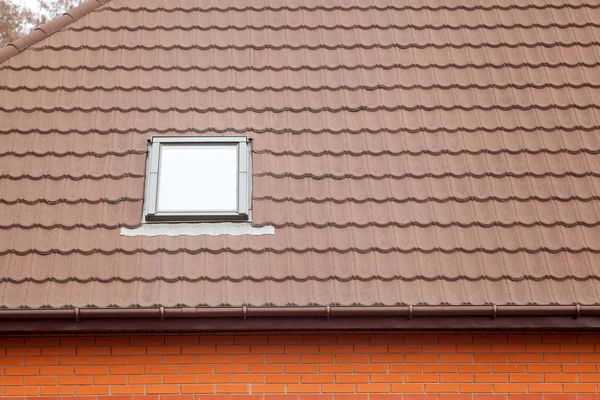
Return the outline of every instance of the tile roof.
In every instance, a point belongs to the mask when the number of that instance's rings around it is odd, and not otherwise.
[[[0,306],[29,308],[229,305],[564,304],[599,304],[600,214],[600,4],[578,0],[504,0],[484,5],[474,0],[226,0],[111,0],[54,34],[6,60],[0,67]],[[274,236],[122,237],[118,228],[140,226],[147,140],[157,135],[246,135],[254,139],[254,224],[276,226]]]

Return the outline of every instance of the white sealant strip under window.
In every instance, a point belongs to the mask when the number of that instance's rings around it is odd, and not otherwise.
[[[236,236],[247,235],[257,236],[260,235],[274,235],[275,229],[273,226],[255,227],[250,223],[228,222],[220,223],[179,223],[175,224],[169,223],[159,224],[161,223],[143,224],[137,228],[132,229],[126,228],[121,228],[120,232],[121,236],[180,236],[184,235],[191,236],[198,236],[207,235],[211,236],[226,235]]]

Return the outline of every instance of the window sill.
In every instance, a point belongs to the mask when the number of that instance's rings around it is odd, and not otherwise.
[[[255,227],[249,222],[244,223],[234,222],[223,222],[221,223],[162,223],[142,224],[140,227],[132,229],[126,228],[121,228],[120,235],[129,237],[140,236],[213,236],[224,235],[237,236],[248,235],[252,236],[267,235],[273,235],[276,229],[272,226]]]

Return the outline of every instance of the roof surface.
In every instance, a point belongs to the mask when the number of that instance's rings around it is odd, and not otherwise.
[[[0,307],[131,306],[485,304],[600,304],[600,46],[600,7],[596,1],[499,0],[495,2],[432,0],[113,0],[0,65]],[[247,135],[253,139],[254,225],[277,227],[274,236],[122,237],[119,228],[140,226],[148,138],[155,135]]]

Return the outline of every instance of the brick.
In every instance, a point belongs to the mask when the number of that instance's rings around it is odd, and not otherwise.
[[[500,393],[527,393],[528,391],[527,386],[526,384],[506,383],[497,383],[495,384],[494,385],[494,391]]]
[[[283,354],[285,351],[285,347],[282,345],[255,345],[251,346],[251,353],[266,354]]]
[[[337,337],[337,343],[340,344],[350,344],[354,345],[359,344],[369,344],[370,342],[370,335],[362,334],[342,334]]]
[[[542,338],[544,343],[576,343],[577,341],[577,335],[575,334],[544,334]]]
[[[387,372],[387,366],[383,364],[354,364],[353,367],[355,373],[382,373]],[[391,364],[390,366],[390,372],[396,372],[398,371],[393,371],[391,370],[392,366]],[[412,371],[415,372],[419,372],[417,371]]]
[[[95,386],[77,386],[75,390],[76,394],[79,395],[105,395],[109,394],[109,387],[107,386],[99,386],[93,385]]]
[[[94,382],[92,376],[59,376],[58,381],[59,385],[90,385]],[[53,377],[49,379],[52,379],[56,380],[57,379]],[[52,385],[50,384],[45,384],[48,385]]]
[[[544,354],[543,358],[544,362],[551,363],[577,363],[577,354]],[[580,355],[580,356],[580,362],[588,362],[581,359],[581,358],[587,355]],[[597,358],[600,360],[600,357]],[[590,361],[593,362],[595,361]]]
[[[391,353],[421,353],[421,346],[419,345],[390,345],[388,346],[390,354]]]
[[[283,384],[253,384],[252,387],[252,392],[255,393],[285,393],[286,391],[286,386]]]
[[[74,373],[74,367],[60,366],[56,366],[52,367],[42,366],[44,367],[40,367],[40,375],[73,375]]]
[[[371,356],[371,358],[371,362],[374,362],[372,358],[379,359],[385,359],[394,355],[377,354],[370,356],[369,354],[339,354],[335,357],[337,363],[368,363]],[[386,361],[380,361],[383,362],[388,362]]]
[[[423,367],[423,372],[428,373],[438,372],[439,373],[456,373],[457,371],[457,365],[455,364],[425,364],[421,367]]]
[[[439,381],[439,377],[438,374],[427,374],[424,373],[420,374],[406,374],[405,377],[405,381],[408,383],[434,383]]]
[[[561,394],[562,395],[552,394],[546,394],[548,395],[544,395],[545,400],[577,400],[577,395]]]
[[[333,355],[317,354],[319,355],[313,354],[309,354],[307,355],[301,355],[301,363],[315,363],[319,364],[330,363],[334,363],[335,359],[335,356]]]
[[[196,375],[167,375],[163,377],[163,382],[166,384],[193,384],[197,383],[197,380]]]
[[[144,367],[144,373],[152,375],[159,374],[166,375],[179,374],[179,366],[163,366],[149,365]],[[206,369],[206,373],[212,372],[212,367],[208,367],[202,366]],[[182,373],[186,373],[183,370]]]
[[[470,384],[466,383],[464,384],[460,384],[459,387],[460,392],[471,393],[491,393],[493,390],[493,385],[491,384]]]
[[[476,343],[482,343],[497,344],[508,343],[508,336],[505,334],[492,334],[486,333],[484,334],[477,334],[473,335],[473,342]]]
[[[112,336],[100,337],[96,337],[95,340],[95,344],[98,345],[121,346],[127,346],[131,344],[130,337],[126,336],[116,336],[110,335]]]
[[[192,354],[215,354],[216,350],[215,346],[207,346],[209,345],[203,346],[200,345],[196,346],[183,346],[181,350],[181,353],[185,355]]]
[[[231,359],[234,364],[263,364],[267,361],[265,360],[267,359],[265,355],[234,355],[230,357],[232,358]],[[268,356],[271,357],[281,357],[276,355],[274,356]]]
[[[420,373],[424,372],[423,369],[423,364],[417,363],[411,364],[388,364],[389,372],[398,373]],[[428,364],[431,365],[439,365],[437,364]],[[376,366],[379,364],[372,364]],[[431,370],[426,372],[432,372]]]
[[[504,363],[508,362],[508,354],[498,353],[496,354],[475,354],[474,357],[474,361],[477,363]]]
[[[527,370],[529,373],[542,372],[542,373],[547,372],[561,372],[561,365],[559,364],[526,364]]]
[[[234,340],[234,344],[239,344],[260,345],[266,345],[270,342],[268,342],[268,337],[263,335],[237,335],[233,338]]]
[[[432,345],[423,345],[422,348],[422,352],[425,353],[453,353],[457,351],[457,349],[456,345],[452,344],[436,344]]]
[[[600,362],[600,353],[596,354],[580,354],[579,357],[579,362],[583,362],[586,363],[591,362],[593,363]],[[561,362],[576,362],[574,361],[570,361],[576,359],[577,355],[564,354],[561,356],[570,358],[569,359]]]
[[[510,374],[509,377],[509,381],[512,383],[539,383],[543,382],[543,376],[542,374],[530,373],[525,373],[521,374]]]
[[[457,384],[445,384],[447,383],[441,384],[429,383],[425,385],[425,391],[429,393],[458,393],[459,389],[459,385]]]
[[[210,364],[214,364],[231,363],[232,358],[230,357],[232,356],[218,355],[201,355],[197,356],[197,362],[201,364],[204,363]]]
[[[180,366],[170,366],[167,368],[173,368],[177,369],[178,368],[181,373],[188,374],[192,373],[199,374],[209,374],[213,372],[213,365],[182,365]],[[161,367],[155,366],[151,368],[159,368]],[[150,368],[151,366],[146,366],[146,369]],[[157,371],[156,373],[161,373]],[[151,372],[146,372],[149,373]]]
[[[66,337],[61,337],[60,340],[60,346],[77,346],[75,347],[82,346],[93,346],[95,343],[95,338],[93,337],[83,337],[70,336]]]
[[[126,346],[118,347],[120,346],[116,346],[112,348],[112,354],[115,355],[141,355],[146,354],[146,349],[148,349],[144,346]]]
[[[563,385],[563,391],[566,393],[595,393],[597,385],[595,384],[584,384],[582,383],[576,384],[567,383]]]
[[[142,366],[111,366],[110,368],[110,372],[111,374],[122,375],[140,375],[144,374],[144,367]]]
[[[543,362],[543,355],[541,354],[510,354],[509,357],[509,362],[514,363],[539,363]]]
[[[160,400],[194,400],[194,396],[193,395],[185,394],[180,394],[176,395],[164,395],[160,396]]]
[[[508,394],[474,394],[473,397],[474,400],[507,400],[508,398]]]
[[[457,352],[462,353],[486,353],[491,352],[491,345],[487,344],[458,344],[456,350]]]
[[[109,373],[109,367],[107,366],[76,366],[75,369],[75,374],[78,375],[105,375]]]
[[[509,394],[509,400],[542,400],[542,395],[540,394]]]
[[[119,361],[124,360],[123,364],[128,364],[126,363],[137,365],[162,365],[162,356],[147,356],[131,356],[127,357],[123,356],[115,356]],[[111,364],[116,364],[109,361],[111,360],[105,359],[106,363]],[[99,357],[94,358],[97,360]]]
[[[147,349],[147,354],[152,355],[172,355],[181,354],[181,347],[179,346],[168,346],[164,345],[166,346],[148,346]]]
[[[129,376],[128,379],[128,383],[131,384],[135,385],[150,384],[154,384],[154,385],[163,383],[163,377],[161,376],[156,376],[152,375],[148,376],[141,375],[139,376]]]
[[[127,376],[118,375],[116,376],[98,376],[94,377],[94,384],[99,385],[122,385],[127,384]]]
[[[304,383],[334,383],[335,381],[335,375],[331,374],[326,374],[320,373],[322,374],[308,375],[302,375],[301,378],[301,382]]]
[[[392,373],[390,374],[371,374],[370,377],[371,382],[376,383],[399,383],[404,382],[404,374],[398,374]]]
[[[323,365],[319,365],[318,368],[320,373],[351,373],[353,370],[353,365],[351,364],[325,364]],[[317,368],[317,366],[315,365],[306,365],[306,367],[313,367]],[[313,372],[306,372],[309,373],[315,373]]]
[[[303,341],[303,336],[301,335],[289,335],[285,334],[283,335],[272,335],[268,337],[268,343],[271,344],[281,344],[285,345],[294,344],[301,344]]]
[[[214,368],[215,373],[248,373],[249,371],[249,365],[245,364],[233,364],[229,365],[216,365]]]
[[[525,345],[521,344],[492,344],[492,352],[497,353],[497,352],[502,353],[521,353],[525,351]]]
[[[351,384],[322,384],[322,392],[325,393],[351,393],[355,391],[355,385]]]
[[[58,357],[54,356],[44,356],[40,357],[25,357],[24,360],[24,365],[28,366],[49,365],[57,365],[58,363]]]
[[[58,381],[58,378],[53,376],[54,377],[25,377],[22,381],[24,386],[56,386]],[[21,381],[21,379],[18,380]]]
[[[28,346],[51,347],[49,346],[59,346],[59,338],[57,337],[34,337],[30,338],[26,338],[25,341],[25,345]]]
[[[76,392],[74,387],[66,386],[42,386],[44,387],[40,387],[40,394],[43,395],[72,395]]]
[[[220,345],[224,345],[233,344],[234,342],[234,337],[230,335],[210,335],[206,336],[200,336],[199,339],[199,344]]]
[[[235,374],[231,376],[231,382],[234,383],[258,383],[260,384],[265,383],[265,376],[261,374],[249,374],[245,373],[247,374]],[[275,382],[271,382],[267,381],[267,383],[277,383]],[[278,375],[281,376],[287,376],[285,375]]]
[[[498,373],[523,373],[527,372],[527,366],[523,364],[494,364],[493,367],[493,372]]]
[[[4,373],[7,376],[17,376],[38,375],[39,373],[39,368],[37,367],[9,367],[5,368]]]
[[[370,356],[371,363],[403,363],[405,360],[403,354],[374,354]],[[368,362],[368,354],[363,356],[367,356],[367,360],[346,361],[349,362],[357,362],[361,363],[364,362]],[[340,360],[341,355],[337,357],[338,362],[344,362]]]
[[[584,383],[599,383],[600,381],[600,374],[580,374],[579,377],[579,382]]]
[[[475,382],[478,383],[504,383],[508,382],[508,374],[498,373],[495,373],[491,374],[475,374]]]
[[[9,356],[37,356],[41,355],[41,348],[32,348],[25,347],[21,348],[7,348],[5,353]]]
[[[287,365],[283,368],[286,374],[291,373],[304,374],[302,373],[310,374],[314,374],[319,372],[319,368],[321,368],[321,372],[338,372],[336,371],[326,371],[322,369],[325,367],[348,367],[345,365],[341,366],[335,365],[320,365],[322,366],[314,365]],[[275,366],[278,367],[280,366]]]
[[[556,374],[548,373],[550,374],[544,374],[544,381],[547,383],[573,383],[578,381],[578,375],[576,374],[568,374],[564,373]]]
[[[0,366],[19,366],[23,365],[23,358],[19,357],[0,357]],[[34,365],[36,364],[31,364]]]
[[[199,341],[198,336],[166,336],[164,339],[164,343],[167,345],[193,345],[198,344]]]
[[[43,348],[42,349],[42,355],[49,356],[56,356],[75,355],[76,353],[76,348],[72,347],[45,347]]]
[[[105,346],[93,346],[91,347],[78,347],[77,350],[77,354],[80,355],[110,355],[111,353],[111,347]]]
[[[392,384],[391,387],[391,391],[394,393],[420,393],[424,392],[425,388],[425,384]]]
[[[133,386],[129,385],[127,386],[119,386],[111,387],[111,393],[112,395],[127,394],[141,394],[145,393],[145,387],[143,386]],[[111,397],[106,400],[112,400],[113,395]]]
[[[197,362],[197,356],[193,355],[167,355],[163,356],[163,363],[166,364],[196,364]]]
[[[132,400],[132,396],[122,395],[120,396],[98,396],[97,400]]]
[[[36,387],[8,387],[4,388],[4,395],[7,396],[37,396],[39,393],[39,389]]]
[[[440,382],[443,383],[472,383],[474,382],[474,378],[473,374],[465,374],[457,373],[459,374],[454,373],[456,374],[441,374],[440,377]]]
[[[61,356],[59,361],[60,365],[93,365],[94,361],[93,356]]]
[[[390,385],[388,384],[384,384],[380,383],[376,384],[374,383],[370,383],[372,384],[357,384],[356,387],[356,391],[360,393],[386,393],[390,391]]]
[[[286,385],[287,391],[287,393],[319,393],[321,390],[321,386],[318,384],[288,384]]]
[[[151,386],[146,386],[146,393],[149,394],[176,394],[180,392],[180,388],[179,385],[155,385]]]
[[[568,372],[582,373],[589,372],[587,373],[596,372],[596,366],[593,364],[562,364],[562,372],[565,372],[570,373]],[[547,371],[550,372],[555,372],[553,371]]]
[[[439,399],[439,395],[435,394],[427,394],[423,393],[425,394],[409,394],[405,396],[405,400],[435,400]]]
[[[435,363],[439,361],[439,355],[437,354],[406,354],[405,357],[405,362],[410,363]]]
[[[335,394],[334,396],[334,400],[367,400],[369,399],[369,395],[365,394]]]
[[[231,346],[217,346],[216,349],[216,353],[219,354],[249,354],[250,352],[250,346],[233,345]]]
[[[439,362],[444,363],[471,363],[473,362],[473,358],[474,356],[470,354],[440,354],[439,359],[440,357]]]
[[[198,384],[196,385],[182,385],[181,388],[181,392],[184,393],[203,394],[210,393],[214,393],[215,389],[214,385],[206,384]]]
[[[369,379],[368,375],[352,374],[340,374],[335,376],[335,383],[368,383]]]
[[[25,338],[19,337],[12,338],[8,337],[1,337],[0,340],[0,347],[7,347],[5,348],[12,347],[21,347],[25,346]]]
[[[508,343],[520,343],[524,344],[535,343],[541,343],[542,341],[542,336],[537,334],[508,334]],[[521,395],[516,395],[519,396]]]
[[[557,344],[527,344],[525,348],[526,353],[527,352],[536,353],[559,353],[560,351],[560,346]]]
[[[318,346],[320,354],[321,353],[325,353],[344,354],[354,353],[354,346],[350,345],[321,345],[319,346]]]
[[[277,365],[279,364],[271,365],[255,364],[250,366],[250,373],[255,373],[272,374],[283,373],[283,365]],[[299,365],[286,365],[287,368]],[[290,369],[289,373],[294,373],[296,372]],[[286,369],[286,373],[289,371]]]
[[[94,363],[96,364],[117,365],[124,365],[128,364],[128,358],[125,356],[94,356]],[[130,361],[132,357],[130,357]]]
[[[300,375],[296,374],[284,374],[286,375],[280,374],[277,374],[273,375],[267,375],[266,378],[266,382],[269,383],[299,383],[300,381]]]
[[[163,336],[131,336],[129,342],[132,345],[165,345],[164,341],[165,337]]]
[[[375,345],[371,344],[369,345],[354,345],[354,352],[357,353],[387,353],[388,351],[388,346],[386,345]],[[344,351],[342,348],[342,351],[338,351],[334,349],[333,349],[335,353],[344,352],[350,352],[348,351]],[[352,347],[350,346],[346,346],[350,348]]]
[[[249,385],[245,384],[224,384],[222,385],[217,385],[217,393],[248,393],[249,391]],[[255,386],[254,384],[253,387]]]
[[[528,384],[528,389],[530,393],[558,393],[562,393],[562,384],[543,384],[545,383],[536,384],[538,383]],[[548,399],[546,394],[544,396],[546,400]]]
[[[227,374],[210,374],[208,375],[198,375],[197,378],[199,383],[231,383],[231,375]]]
[[[484,364],[459,364],[458,367],[458,372],[461,373],[487,373],[492,372],[492,365],[483,363]]]

